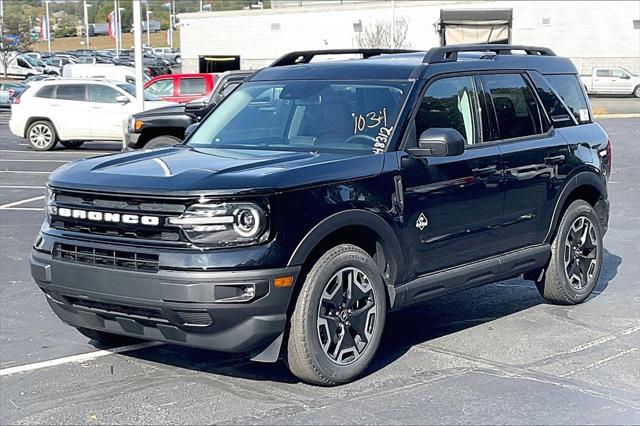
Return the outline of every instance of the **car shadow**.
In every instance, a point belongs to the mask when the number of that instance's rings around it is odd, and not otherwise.
[[[516,278],[463,291],[434,299],[400,311],[389,314],[381,344],[377,354],[364,375],[368,375],[385,367],[400,358],[414,346],[504,317],[545,303],[532,282]],[[260,381],[268,381],[292,384],[300,381],[290,373],[282,361],[272,364],[251,362],[248,355],[227,354],[202,349],[190,348],[167,344],[155,347],[142,349],[121,354],[141,360],[163,364],[181,369]],[[600,279],[589,300],[596,298],[604,291],[615,276],[622,261],[620,257],[605,250],[603,264]]]

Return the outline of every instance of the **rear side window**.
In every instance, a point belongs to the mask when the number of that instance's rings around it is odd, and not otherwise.
[[[202,94],[206,93],[205,83],[204,78],[184,78],[179,80],[179,93],[182,95],[187,95]]]
[[[598,69],[596,72],[596,76],[599,77],[609,77],[610,75],[610,70],[606,69]]]
[[[589,109],[581,85],[581,83],[574,74],[566,75],[544,75],[547,80],[564,101],[577,121],[580,123],[590,122]]]
[[[56,93],[56,99],[62,100],[81,101],[85,101],[85,85],[68,84],[66,85],[58,85]]]
[[[55,98],[55,87],[57,87],[53,85],[49,85],[49,86],[42,87],[36,94],[35,96],[41,98]]]
[[[499,139],[509,139],[530,136],[543,133],[543,118],[534,94],[521,75],[517,74],[496,74],[482,77],[484,88],[493,103],[499,134]]]

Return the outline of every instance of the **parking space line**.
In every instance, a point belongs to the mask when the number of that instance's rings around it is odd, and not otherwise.
[[[45,361],[29,364],[1,369],[0,370],[0,376],[6,376],[14,374],[36,370],[49,367],[57,366],[65,364],[83,362],[95,359],[109,355],[138,350],[164,344],[160,342],[147,342],[143,343],[119,347],[108,350],[102,350],[76,355]]]
[[[42,208],[34,208],[13,207],[9,208],[1,208],[0,210],[5,211],[43,211],[46,209]]]
[[[123,152],[119,150],[107,151],[87,151],[47,151],[46,153],[47,155],[56,154],[70,154],[75,155],[96,154],[107,154],[118,153]],[[43,152],[27,150],[10,150],[0,149],[0,152],[15,153],[26,153],[28,154],[43,153]]]
[[[15,189],[44,189],[47,187],[43,186],[30,186],[10,185],[0,185],[0,188]]]
[[[48,162],[65,163],[70,162],[67,160],[54,160],[34,159],[4,159],[0,158],[0,162]]]
[[[52,172],[48,171],[25,171],[7,170],[0,170],[0,173],[7,173],[26,174],[49,174]]]
[[[44,199],[44,195],[39,196],[26,199],[17,201],[9,203],[2,205],[0,205],[0,209],[7,209],[26,203],[33,201]]]

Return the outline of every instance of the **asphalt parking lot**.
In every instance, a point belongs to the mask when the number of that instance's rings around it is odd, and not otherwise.
[[[42,199],[47,173],[70,160],[117,151],[118,143],[88,143],[80,149],[36,153],[8,132],[8,114],[0,111],[0,424],[122,423],[262,423],[267,424],[396,423],[640,424],[640,230],[638,223],[640,208],[640,118],[600,119],[613,143],[614,170],[609,185],[612,211],[603,270],[594,295],[582,305],[568,307],[545,304],[531,282],[514,279],[444,297],[389,317],[382,346],[366,376],[355,383],[335,388],[312,387],[298,382],[282,364],[256,364],[243,357],[162,344],[144,344],[140,347],[100,348],[56,318],[30,277],[28,262],[30,246],[43,217]]]

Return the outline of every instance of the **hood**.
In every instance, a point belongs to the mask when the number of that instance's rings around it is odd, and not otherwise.
[[[159,101],[145,101],[145,105],[146,111],[134,114],[135,117],[138,118],[155,115],[166,115],[183,114],[185,111],[185,105],[173,102]],[[155,105],[156,103],[160,104],[156,107],[150,108],[146,106],[152,103]]]
[[[343,181],[377,175],[383,170],[384,155],[366,154],[318,153],[263,150],[221,149],[197,149],[185,146],[179,146],[89,158],[69,163],[55,170],[49,177],[49,185],[53,187],[102,192],[116,192],[132,194],[181,195],[228,195],[265,194],[336,181]]]
[[[154,110],[154,111],[161,108],[171,107],[176,104],[175,103],[167,101],[161,100],[158,100],[154,101],[145,101],[144,104],[145,111]]]

